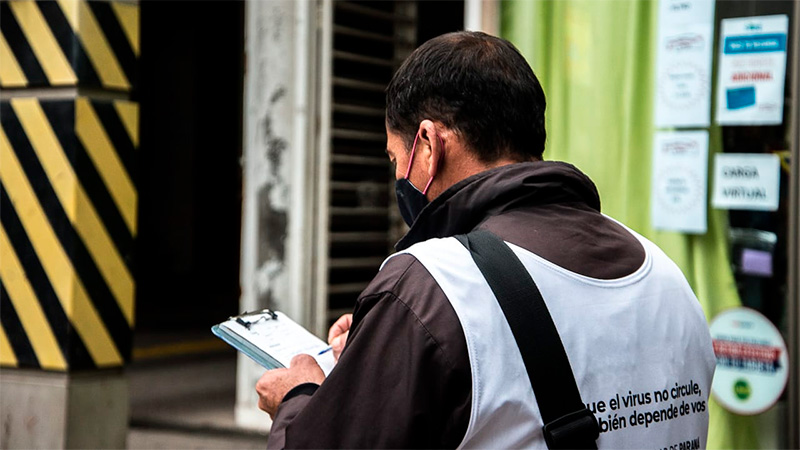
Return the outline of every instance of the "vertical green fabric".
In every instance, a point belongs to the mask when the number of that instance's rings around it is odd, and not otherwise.
[[[708,232],[702,236],[653,230],[650,218],[650,185],[654,123],[654,80],[658,6],[657,1],[611,0],[508,0],[501,3],[501,34],[515,44],[527,58],[544,87],[548,103],[546,117],[548,134],[545,159],[568,161],[586,172],[597,184],[605,213],[621,221],[658,244],[681,268],[699,299],[709,320],[721,310],[741,305],[729,263],[727,240],[727,216],[724,211],[708,208]],[[711,401],[708,448],[758,448],[757,430],[752,418],[732,415]],[[710,158],[721,149],[720,129],[712,128],[710,132]]]

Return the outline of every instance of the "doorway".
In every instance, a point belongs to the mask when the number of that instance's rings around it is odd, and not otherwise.
[[[243,71],[243,3],[218,1],[186,3],[185,2],[141,2],[142,52],[137,96],[141,105],[141,153],[139,157],[139,233],[136,245],[137,304],[136,313],[137,331],[151,331],[204,329],[237,311],[239,296],[239,264],[242,190],[241,185]]]
[[[133,428],[157,426],[203,427],[210,424],[233,427],[236,352],[212,335],[209,327],[238,312],[240,295],[239,278],[242,194],[242,138],[244,39],[244,2],[209,1],[197,2],[160,1],[140,3],[141,25],[141,54],[138,80],[133,96],[140,104],[141,151],[138,156],[139,218],[135,251],[136,317],[132,362],[127,369],[131,395],[131,420]]]

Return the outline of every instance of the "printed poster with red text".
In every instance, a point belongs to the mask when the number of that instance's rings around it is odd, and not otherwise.
[[[717,96],[716,123],[723,125],[778,125],[782,123],[783,112],[787,49],[788,16],[783,15],[739,18],[722,20],[721,28],[719,74]]]

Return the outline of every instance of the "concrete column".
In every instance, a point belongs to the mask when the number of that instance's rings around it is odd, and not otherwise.
[[[495,35],[499,35],[500,17],[500,0],[464,0],[465,13],[464,16],[465,20],[464,29],[474,31],[482,31],[489,34]]]
[[[76,374],[55,373],[35,370],[2,370],[0,386],[0,395],[2,399],[2,433],[0,433],[0,448],[8,449],[103,448],[121,448],[125,446],[128,428],[128,386],[126,378],[121,371],[87,372]]]
[[[316,1],[275,0],[266,2],[247,2],[245,13],[246,31],[245,44],[247,60],[245,85],[244,144],[244,187],[241,274],[242,296],[240,305],[243,312],[269,308],[279,310],[306,326],[311,323],[313,307],[309,304],[314,283],[312,261],[315,181],[312,175],[316,162],[314,125],[316,121],[315,95]],[[238,355],[236,421],[242,427],[265,430],[269,428],[269,417],[257,408],[255,384],[265,370],[244,356]]]
[[[130,359],[134,314],[133,243],[136,234],[137,196],[134,174],[138,143],[138,105],[127,100],[133,85],[139,53],[139,8],[137,3],[70,1],[58,2],[0,1],[0,208],[0,367],[0,448],[124,448],[128,418],[127,384],[121,367]]]

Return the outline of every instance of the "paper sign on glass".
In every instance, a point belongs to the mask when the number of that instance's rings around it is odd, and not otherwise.
[[[784,15],[726,19],[722,21],[721,29],[719,75],[717,97],[717,123],[724,125],[777,125],[782,123],[786,68],[788,16]]]
[[[651,216],[654,228],[658,229],[703,234],[707,229],[707,175],[708,131],[687,131],[685,132],[660,132],[655,134],[653,160],[651,194]]]
[[[780,160],[777,155],[769,154],[717,154],[715,158],[714,177],[713,206],[720,209],[732,209],[774,211],[779,207]]]
[[[657,127],[704,127],[710,124],[710,93],[714,16],[714,0],[661,0],[659,4],[657,61],[656,66],[656,102],[655,119]]]

